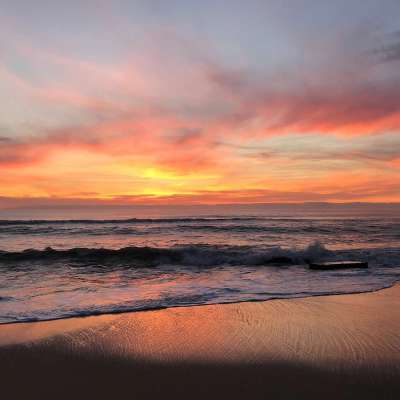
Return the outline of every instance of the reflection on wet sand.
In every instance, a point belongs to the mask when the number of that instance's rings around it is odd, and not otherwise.
[[[197,361],[252,362],[266,360],[295,361],[333,364],[340,363],[383,363],[400,362],[400,341],[400,317],[393,312],[400,304],[400,286],[386,290],[356,295],[334,296],[288,300],[193,307],[68,319],[36,323],[4,325],[0,327],[0,345],[44,341],[49,344],[56,342],[75,350],[83,349],[159,361],[193,360]]]
[[[324,393],[328,388],[333,395],[360,391],[365,398],[385,392],[388,399],[393,394],[399,394],[400,358],[400,315],[397,311],[400,305],[400,285],[379,292],[339,296],[181,308],[24,324],[4,325],[0,327],[0,349],[2,376],[7,376],[10,382],[25,370],[32,380],[31,385],[36,385],[35,375],[54,374],[59,370],[53,380],[64,379],[63,374],[72,374],[70,385],[86,386],[83,375],[97,380],[98,374],[106,374],[104,385],[117,383],[112,381],[127,375],[138,392],[153,396],[160,395],[148,380],[152,380],[176,396],[199,398],[192,391],[198,380],[207,379],[208,385],[225,391],[229,382],[231,397],[239,396],[237,391],[250,384],[252,394],[283,393],[291,397],[290,387],[285,387],[285,382],[292,382],[305,396]],[[175,381],[179,381],[182,390],[177,392]],[[74,373],[80,369],[85,370],[82,377]],[[142,376],[140,383],[134,376]],[[124,385],[119,381],[118,386],[121,390]],[[267,389],[264,379],[268,381]]]

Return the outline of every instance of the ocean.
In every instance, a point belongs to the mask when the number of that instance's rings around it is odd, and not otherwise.
[[[400,279],[400,217],[398,206],[305,204],[300,205],[133,207],[104,207],[57,209],[15,210],[0,210],[0,323],[45,320],[91,315],[182,306],[289,298],[370,291],[390,286]],[[310,270],[307,263],[311,261],[333,261],[338,260],[367,260],[370,268],[323,271]]]

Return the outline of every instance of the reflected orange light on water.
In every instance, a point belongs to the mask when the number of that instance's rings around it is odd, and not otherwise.
[[[332,368],[341,363],[347,367],[358,364],[400,362],[399,355],[392,350],[400,345],[397,333],[400,328],[400,319],[393,316],[393,308],[399,306],[399,286],[378,292],[343,296],[329,296],[313,298],[181,308],[71,319],[47,322],[5,325],[0,326],[0,345],[40,341],[50,346],[63,347],[72,352],[89,352],[106,355],[116,355],[133,359],[165,362],[186,361],[205,362],[209,361],[225,363],[234,362],[255,363],[270,360],[326,364]]]

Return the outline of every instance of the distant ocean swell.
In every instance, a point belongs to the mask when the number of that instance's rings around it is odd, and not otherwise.
[[[61,220],[0,220],[0,225],[24,225],[71,224],[95,224],[93,225],[102,224],[131,224],[156,223],[154,224],[163,223],[207,222],[211,222],[240,221],[256,221],[266,219],[262,217],[226,217],[204,218],[189,217],[187,218],[140,218],[118,219],[83,219]]]
[[[20,226],[14,226],[0,227],[0,234],[27,235],[25,234],[40,235],[44,234],[53,235],[88,235],[92,236],[113,235],[137,235],[150,234],[171,228],[155,227],[149,226],[138,228],[115,226],[107,226],[99,228],[95,228],[89,229],[85,228],[54,226],[45,227],[40,225]],[[334,233],[333,229],[318,227],[304,227],[300,228],[294,227],[271,227],[257,226],[235,225],[220,226],[204,225],[180,225],[173,227],[181,232],[199,231],[198,232],[227,233],[231,232],[244,233],[269,233],[276,234],[283,233],[287,234],[294,233],[302,233],[329,234]],[[359,232],[354,228],[340,228],[340,232]],[[334,229],[338,231],[338,227]]]
[[[186,232],[203,234],[211,233],[224,235],[233,232],[237,234],[257,235],[270,234],[277,235],[281,234],[288,235],[315,235],[335,237],[339,234],[358,235],[364,238],[367,232],[369,238],[374,235],[383,236],[388,239],[400,239],[400,221],[391,222],[386,221],[384,225],[372,220],[355,221],[349,220],[345,221],[325,220],[316,221],[304,219],[297,219],[249,217],[245,218],[169,218],[159,219],[89,220],[0,220],[0,234],[4,239],[11,235],[54,236],[85,236],[89,237],[114,235],[123,236],[147,236],[157,234],[169,235],[173,233],[183,236]]]

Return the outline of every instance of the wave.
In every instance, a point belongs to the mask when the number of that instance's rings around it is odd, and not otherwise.
[[[68,227],[60,225],[53,226],[43,225],[27,225],[5,226],[0,226],[0,234],[9,236],[10,235],[79,235],[96,236],[119,235],[134,235],[147,233],[146,230],[142,230],[127,226],[116,226],[110,225],[106,227],[78,227],[77,225],[73,225],[73,227]]]
[[[283,226],[270,226],[263,224],[241,224],[237,223],[219,224],[220,220],[215,223],[210,223],[210,219],[206,225],[203,220],[196,219],[185,223],[181,219],[179,222],[168,220],[164,226],[154,220],[150,223],[140,222],[148,226],[139,226],[139,222],[132,223],[138,225],[130,226],[126,220],[121,224],[114,224],[109,221],[106,223],[91,223],[87,225],[82,221],[68,225],[67,221],[59,221],[53,225],[49,223],[47,224],[37,221],[35,223],[25,224],[19,223],[15,225],[0,225],[0,234],[7,235],[24,235],[28,234],[37,235],[83,235],[94,236],[117,235],[141,235],[154,233],[154,231],[175,229],[177,233],[194,231],[199,232],[209,232],[220,233],[231,232],[242,233],[289,234],[293,233],[318,234],[327,235],[339,232],[344,233],[358,233],[362,232],[366,229],[362,227],[356,228],[352,226],[309,226],[305,225]],[[379,230],[384,234],[398,233],[398,230],[389,230],[387,226]],[[224,222],[232,222],[232,220],[224,220]],[[380,232],[375,230],[375,234]]]
[[[43,250],[29,249],[17,252],[0,251],[0,263],[7,264],[18,262],[32,262],[43,261],[47,262],[68,261],[83,263],[98,263],[102,265],[116,265],[120,268],[121,264],[131,267],[133,262],[138,267],[146,267],[164,264],[208,267],[226,265],[249,265],[254,266],[261,265],[290,265],[306,263],[331,255],[333,253],[317,242],[302,250],[277,247],[265,249],[247,246],[226,246],[196,245],[180,246],[168,248],[142,247],[126,247],[118,249],[96,248],[75,248],[64,250],[59,250],[49,247]]]
[[[32,225],[75,224],[122,224],[165,223],[170,223],[203,222],[214,222],[237,221],[253,221],[262,220],[262,217],[209,217],[205,218],[191,217],[184,217],[180,218],[140,218],[118,219],[79,219],[57,220],[0,220],[0,226],[21,225]]]
[[[326,227],[315,226],[276,226],[254,225],[235,225],[231,224],[227,225],[212,225],[179,225],[175,228],[182,230],[185,230],[221,232],[248,232],[271,233],[321,233],[330,234],[339,230],[353,232],[357,232],[360,231],[352,227],[341,228],[334,226],[330,228]]]
[[[325,218],[306,217],[300,218],[294,217],[254,216],[238,216],[238,217],[226,215],[227,216],[210,216],[198,217],[194,216],[180,217],[143,218],[99,219],[10,219],[4,219],[0,220],[0,226],[31,225],[48,225],[79,224],[149,224],[153,223],[158,224],[193,223],[202,222],[206,223],[235,221],[240,222],[252,221],[290,222],[305,222],[309,221],[332,222],[344,221],[348,223],[356,222],[369,225],[365,226],[372,228],[381,228],[382,218],[377,218],[373,217],[364,219],[350,218]],[[390,221],[393,223],[400,218],[390,218],[385,222],[385,226]]]
[[[0,302],[3,301],[10,301],[14,300],[14,298],[10,296],[0,296]]]

